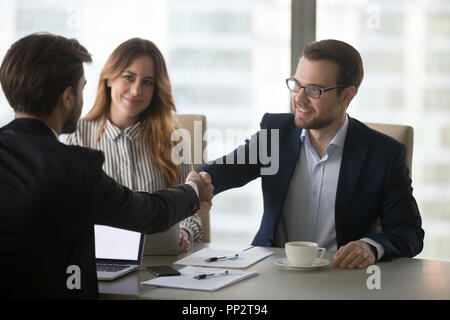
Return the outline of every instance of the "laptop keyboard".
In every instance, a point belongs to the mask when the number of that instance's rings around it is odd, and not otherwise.
[[[129,267],[128,265],[121,265],[103,264],[97,264],[96,267],[97,271],[100,272],[116,272],[120,271]]]

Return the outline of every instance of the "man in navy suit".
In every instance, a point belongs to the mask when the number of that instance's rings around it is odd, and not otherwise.
[[[215,194],[231,188],[239,187],[256,178],[261,177],[264,202],[264,212],[260,228],[253,241],[253,245],[283,247],[285,242],[297,240],[313,241],[335,253],[333,266],[341,268],[365,268],[377,260],[404,256],[411,257],[417,255],[423,248],[424,232],[421,227],[421,217],[413,194],[406,161],[406,149],[404,145],[389,137],[369,128],[359,121],[348,116],[346,112],[348,106],[356,94],[363,78],[363,66],[359,52],[347,43],[335,40],[325,40],[311,43],[305,47],[294,76],[286,80],[291,96],[294,113],[282,114],[266,114],[261,121],[261,130],[230,154],[196,170],[206,179],[213,182]],[[271,153],[271,161],[261,158],[262,147]],[[377,230],[377,221],[381,221],[382,230]]]

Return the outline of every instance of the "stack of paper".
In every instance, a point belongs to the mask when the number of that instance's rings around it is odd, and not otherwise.
[[[257,272],[250,272],[238,270],[234,270],[230,271],[225,269],[221,269],[201,268],[188,266],[178,270],[181,274],[180,276],[162,277],[155,278],[148,281],[142,282],[142,284],[174,288],[188,289],[197,290],[214,291],[230,285],[237,282],[248,278],[257,275]],[[209,275],[202,279],[195,278],[196,275],[207,274]]]
[[[257,272],[249,272],[235,269],[246,268],[275,253],[261,247],[252,247],[245,250],[239,251],[204,248],[175,262],[175,264],[188,266],[179,270],[181,276],[159,277],[141,283],[147,285],[186,289],[199,290],[214,291],[230,285],[258,274]],[[203,275],[200,279],[195,277],[199,275]]]
[[[190,266],[198,266],[218,268],[244,269],[275,253],[261,247],[255,247],[246,251],[218,250],[205,248],[175,262],[175,264]],[[206,261],[209,259],[215,257],[226,257],[228,258],[223,258],[216,261]]]

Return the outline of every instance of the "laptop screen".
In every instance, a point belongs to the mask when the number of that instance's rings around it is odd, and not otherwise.
[[[141,240],[141,233],[117,228],[100,225],[95,225],[95,247],[96,259],[128,260],[133,260],[138,261],[139,259]]]

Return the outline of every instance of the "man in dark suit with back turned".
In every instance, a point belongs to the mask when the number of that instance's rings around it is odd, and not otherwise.
[[[348,105],[356,94],[363,77],[363,65],[359,52],[348,44],[338,40],[321,40],[305,46],[295,74],[286,81],[290,91],[294,113],[278,114],[266,114],[261,121],[261,130],[242,146],[216,163],[204,165],[196,170],[205,178],[213,182],[215,194],[228,189],[241,186],[261,176],[264,201],[264,212],[260,228],[253,241],[254,245],[283,247],[286,241],[303,240],[317,242],[320,246],[336,252],[334,256],[334,266],[341,268],[364,268],[378,260],[404,256],[413,257],[422,250],[424,233],[421,227],[421,218],[414,198],[406,164],[406,147],[392,138],[370,129],[362,123],[348,116],[346,112]],[[273,161],[267,162],[265,158],[256,159],[265,143]],[[382,232],[377,232],[377,221],[381,221]]]
[[[0,70],[0,79],[3,91],[15,113],[16,119],[0,130],[0,297],[13,298],[98,298],[98,289],[95,262],[94,223],[148,233],[161,232],[187,217],[196,213],[201,203],[210,201],[212,197],[212,185],[206,185],[195,172],[191,173],[186,184],[151,194],[132,191],[118,184],[101,170],[104,160],[102,152],[75,146],[68,146],[58,141],[58,134],[74,132],[83,106],[83,89],[86,83],[84,75],[83,63],[91,61],[90,53],[75,40],[49,34],[34,34],[23,38],[14,43],[4,57]],[[70,266],[79,266],[81,285],[80,289],[66,285],[71,272]]]

